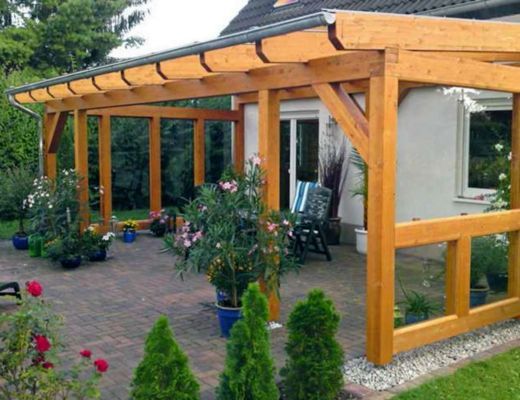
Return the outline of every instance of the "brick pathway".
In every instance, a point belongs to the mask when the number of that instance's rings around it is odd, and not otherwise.
[[[172,255],[160,253],[163,241],[142,235],[131,246],[118,241],[114,246],[109,261],[98,264],[86,264],[75,271],[67,271],[45,260],[29,258],[27,252],[16,252],[9,242],[0,242],[0,281],[15,280],[22,282],[36,278],[44,285],[46,297],[54,303],[56,310],[65,316],[63,339],[65,347],[64,358],[73,358],[81,348],[90,348],[96,356],[105,356],[110,363],[110,369],[103,380],[102,398],[108,400],[127,399],[132,372],[142,356],[144,339],[156,318],[163,313],[168,316],[177,339],[190,358],[191,366],[201,384],[203,399],[212,399],[225,356],[225,340],[220,338],[215,313],[211,306],[215,296],[214,290],[202,276],[188,275],[183,282],[175,275]],[[283,301],[282,322],[286,321],[291,306],[313,288],[320,287],[333,299],[342,317],[339,339],[348,357],[360,356],[364,349],[364,308],[365,276],[364,259],[349,246],[332,247],[334,262],[321,261],[321,257],[312,254],[300,273],[288,276],[283,283],[281,292]],[[279,368],[283,365],[286,331],[282,328],[272,332],[272,348]],[[0,312],[6,312],[16,307],[13,303],[2,299],[0,303]]]

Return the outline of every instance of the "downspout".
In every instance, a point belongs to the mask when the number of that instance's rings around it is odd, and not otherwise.
[[[36,112],[24,106],[18,102],[12,94],[8,94],[8,101],[10,105],[23,112],[27,114],[32,118],[36,120],[38,128],[39,141],[38,160],[38,169],[39,175],[41,178],[44,174],[44,147],[43,130],[42,117]]]

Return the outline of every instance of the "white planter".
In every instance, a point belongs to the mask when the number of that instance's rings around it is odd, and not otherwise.
[[[355,229],[356,237],[356,249],[358,253],[362,254],[366,254],[367,252],[367,231],[361,228],[357,228]]]

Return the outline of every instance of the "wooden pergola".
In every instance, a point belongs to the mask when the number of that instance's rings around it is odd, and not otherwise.
[[[380,365],[391,361],[393,354],[455,335],[501,320],[520,316],[520,67],[520,24],[338,11],[323,14],[320,25],[274,31],[272,26],[240,34],[245,40],[227,45],[225,40],[201,52],[200,44],[178,56],[129,67],[124,62],[106,72],[94,70],[79,78],[74,74],[57,81],[46,81],[12,90],[9,94],[22,103],[45,103],[45,157],[47,174],[55,176],[56,152],[65,118],[72,112],[74,117],[76,169],[83,177],[87,175],[87,114],[98,115],[100,120],[100,178],[106,192],[110,193],[110,115],[139,115],[150,119],[150,165],[151,209],[160,208],[160,167],[157,163],[159,118],[164,117],[196,119],[195,148],[195,183],[203,182],[203,120],[222,119],[234,121],[234,157],[236,168],[242,168],[244,160],[243,104],[258,101],[259,111],[258,142],[267,173],[266,200],[270,207],[279,208],[280,154],[280,133],[279,122],[280,100],[318,96],[369,166],[368,237],[366,324],[367,358]],[[513,93],[512,165],[511,211],[397,223],[395,219],[396,163],[397,124],[399,102],[411,88],[426,85],[445,85],[475,88]],[[397,249],[448,241],[445,315],[436,319],[394,330],[395,253]],[[469,309],[471,237],[507,232],[510,236],[509,285],[507,299],[480,307]],[[141,104],[234,94],[236,106],[235,111],[194,110],[151,107]],[[367,108],[362,110],[351,96],[355,93],[365,93]],[[104,198],[104,217],[110,216],[110,199]]]

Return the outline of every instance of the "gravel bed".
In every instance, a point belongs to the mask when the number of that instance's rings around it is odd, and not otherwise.
[[[511,320],[492,325],[472,332],[396,355],[391,363],[381,367],[368,362],[365,357],[348,360],[344,367],[344,372],[346,381],[359,384],[374,390],[382,391],[411,380],[430,372],[457,362],[498,345],[514,340],[520,339],[520,320]]]

